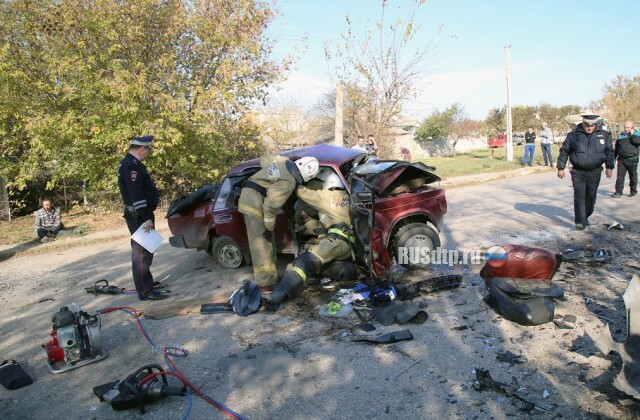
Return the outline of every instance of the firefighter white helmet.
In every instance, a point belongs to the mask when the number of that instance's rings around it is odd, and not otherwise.
[[[319,164],[318,160],[314,157],[303,157],[295,161],[295,163],[299,170],[304,182],[307,182],[318,174],[319,168]]]
[[[324,181],[323,190],[336,189],[345,189],[344,185],[342,181],[338,175],[336,173],[332,172],[331,174],[327,175]]]

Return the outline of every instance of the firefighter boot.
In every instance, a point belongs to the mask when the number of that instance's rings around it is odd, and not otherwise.
[[[292,298],[297,294],[299,288],[304,282],[303,278],[297,271],[291,270],[286,273],[281,282],[276,285],[271,293],[265,294],[261,297],[266,306],[274,307],[281,304],[287,297]]]
[[[318,272],[322,266],[322,260],[312,253],[307,251],[295,258],[292,264],[292,268],[286,272],[281,282],[276,285],[271,293],[263,296],[262,301],[268,306],[276,306],[281,304],[287,297],[291,298],[297,295],[299,289],[307,279],[307,275],[312,275]]]

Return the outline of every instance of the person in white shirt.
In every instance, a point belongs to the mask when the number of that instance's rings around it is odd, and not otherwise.
[[[351,147],[352,149],[359,150],[363,152],[368,152],[365,146],[365,141],[363,136],[359,135],[357,139],[357,144]]]
[[[542,152],[544,160],[544,165],[547,166],[554,167],[553,159],[551,149],[551,145],[553,142],[553,134],[551,128],[549,128],[546,122],[543,122],[541,130],[539,134],[541,139],[541,144]]]

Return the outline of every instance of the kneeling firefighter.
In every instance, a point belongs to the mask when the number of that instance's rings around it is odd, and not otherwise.
[[[351,263],[352,255],[352,248],[355,244],[349,213],[349,197],[341,180],[336,174],[332,173],[325,178],[323,190],[318,191],[299,186],[296,191],[300,199],[318,211],[320,221],[327,229],[326,235],[321,238],[320,242],[294,259],[291,269],[286,272],[281,282],[273,288],[273,292],[263,295],[263,301],[268,305],[277,305],[283,302],[287,297],[291,298],[295,296],[308,277],[320,272],[329,263],[333,261],[344,261],[349,263],[343,265],[338,269],[340,277],[345,280],[355,274],[355,265]]]
[[[259,287],[268,287],[277,283],[276,256],[275,238],[273,232],[275,227],[277,210],[283,206],[292,193],[297,184],[303,184],[317,175],[319,168],[318,160],[313,157],[303,157],[293,162],[286,157],[267,153],[260,158],[261,169],[244,182],[238,203],[238,209],[244,216],[253,267],[254,281]]]

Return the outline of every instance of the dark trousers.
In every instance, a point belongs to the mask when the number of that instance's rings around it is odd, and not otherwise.
[[[41,239],[46,236],[56,236],[58,232],[58,228],[47,229],[41,228],[37,228],[36,232],[39,239]]]
[[[133,240],[131,240],[132,256],[132,271],[135,287],[138,293],[140,299],[144,298],[147,294],[151,292],[153,288],[153,277],[150,271],[150,267],[152,263],[154,254],[150,252]]]
[[[552,167],[554,166],[552,154],[551,149],[551,144],[541,144],[541,146],[544,162],[546,167],[548,165]]]
[[[589,171],[578,170],[574,168],[571,170],[571,174],[574,192],[574,209],[575,223],[578,224],[586,225],[587,220],[593,213],[595,206],[597,194],[597,190],[601,179],[602,167]]]
[[[617,163],[617,177],[615,185],[615,189],[616,193],[621,194],[623,192],[626,175],[628,171],[630,180],[629,181],[630,191],[632,194],[637,193],[637,175],[638,157],[628,159],[619,159]]]
[[[152,263],[154,254],[148,251],[143,247],[132,239],[131,241],[132,255],[132,272],[136,290],[140,299],[144,298],[149,293],[153,290],[153,277],[150,271],[150,267]],[[130,233],[133,234],[139,227],[143,223],[139,223],[132,217],[128,215],[125,219]]]

